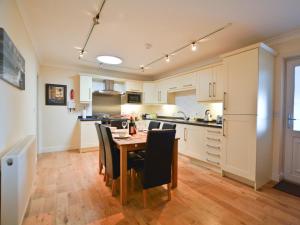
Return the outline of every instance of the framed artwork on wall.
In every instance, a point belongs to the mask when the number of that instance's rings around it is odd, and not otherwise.
[[[0,78],[9,84],[22,90],[25,90],[25,60],[20,53],[8,35],[3,28],[0,27]]]
[[[66,85],[54,84],[46,84],[45,91],[45,104],[48,105],[56,105],[65,106],[67,101],[67,87]]]

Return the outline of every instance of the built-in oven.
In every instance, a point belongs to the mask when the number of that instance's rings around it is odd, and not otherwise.
[[[122,104],[142,104],[142,92],[127,92],[121,97],[122,99]]]

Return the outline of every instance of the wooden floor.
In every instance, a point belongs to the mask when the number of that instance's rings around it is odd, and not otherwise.
[[[148,209],[143,208],[140,186],[133,190],[129,187],[129,204],[124,207],[120,205],[118,196],[112,198],[110,187],[105,186],[102,175],[98,175],[98,156],[97,152],[79,154],[73,151],[39,155],[38,166],[38,172],[35,189],[23,225],[46,225],[54,224],[58,225],[65,224],[71,225],[122,224],[162,224],[181,225],[190,224],[213,225],[237,225],[246,224],[276,225],[280,224],[293,225],[300,225],[300,199],[273,189],[268,185],[260,192],[256,192],[251,188],[189,163],[186,158],[180,157],[179,162],[179,177],[178,188],[172,191],[172,200],[167,203],[167,194],[164,187],[159,187],[149,191]]]

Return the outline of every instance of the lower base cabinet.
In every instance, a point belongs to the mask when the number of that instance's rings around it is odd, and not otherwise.
[[[179,143],[179,153],[202,161],[216,167],[220,167],[221,163],[220,161],[222,148],[222,130],[218,128],[203,127],[199,126],[189,125],[177,124],[176,128],[177,132],[177,136],[180,138]]]
[[[79,151],[82,152],[99,150],[99,145],[97,133],[95,125],[95,121],[81,121],[80,124],[80,147]]]

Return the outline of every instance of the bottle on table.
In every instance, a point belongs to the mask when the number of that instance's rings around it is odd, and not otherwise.
[[[130,116],[129,129],[129,134],[132,135],[136,134],[136,127],[135,123],[132,116],[131,118]]]

